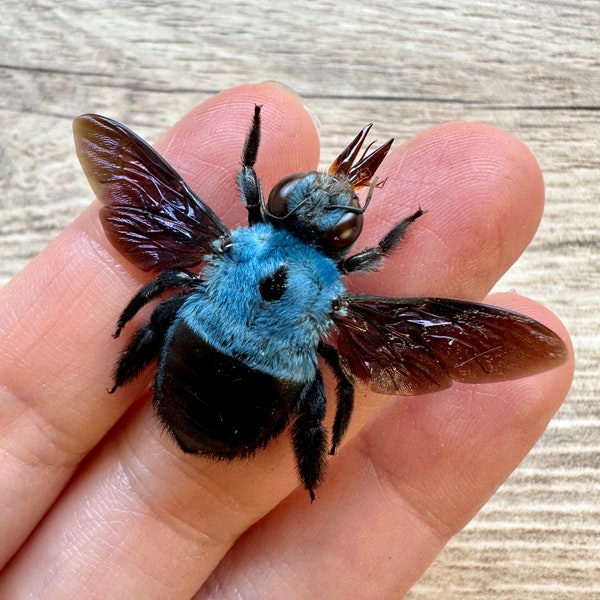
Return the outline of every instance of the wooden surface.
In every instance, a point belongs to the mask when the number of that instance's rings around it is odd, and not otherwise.
[[[456,119],[481,120],[501,127],[521,138],[535,153],[544,171],[548,194],[544,221],[531,247],[498,287],[515,289],[549,304],[569,326],[576,346],[578,368],[571,394],[532,453],[473,521],[448,546],[410,594],[409,598],[600,598],[600,303],[600,2],[572,0],[536,2],[458,0],[453,2],[344,0],[310,4],[297,1],[177,2],[3,0],[0,18],[0,280],[4,283],[85,207],[92,197],[72,150],[71,119],[89,110],[112,115],[152,140],[188,110],[214,92],[241,83],[275,79],[296,89],[320,123],[324,160],[333,156],[365,121],[375,121],[380,139],[390,134],[400,141],[433,124]]]

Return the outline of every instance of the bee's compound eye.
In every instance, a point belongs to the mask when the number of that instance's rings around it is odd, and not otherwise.
[[[363,218],[362,214],[353,212],[346,212],[338,221],[336,224],[325,233],[323,241],[324,245],[331,250],[342,250],[348,247],[355,242],[361,232],[363,224]]]
[[[285,217],[288,213],[289,199],[299,181],[305,177],[307,173],[294,173],[296,174],[289,175],[280,180],[273,188],[270,193],[267,205],[270,214],[279,217]]]

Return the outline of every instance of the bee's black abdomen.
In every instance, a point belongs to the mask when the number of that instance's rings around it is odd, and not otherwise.
[[[201,338],[182,321],[177,321],[169,341],[162,349],[155,384],[154,404],[157,415],[185,452],[205,455],[215,458],[233,458],[247,456],[265,445],[286,427],[303,385],[279,379],[252,369],[236,359],[220,352]]]

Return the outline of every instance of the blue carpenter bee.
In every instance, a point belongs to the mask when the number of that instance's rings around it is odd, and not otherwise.
[[[136,294],[118,318],[115,336],[148,302],[167,295],[154,309],[148,321],[136,331],[117,363],[112,391],[132,380],[152,362],[157,361],[153,404],[159,419],[184,451],[223,460],[249,456],[283,431],[291,422],[291,438],[300,480],[312,498],[324,474],[327,452],[335,453],[350,423],[354,400],[354,383],[359,380],[381,394],[416,395],[446,388],[453,382],[491,382],[525,376],[556,366],[566,359],[566,349],[559,337],[542,324],[523,315],[487,305],[442,298],[389,298],[347,293],[340,277],[350,273],[377,269],[383,257],[395,250],[412,223],[424,213],[420,209],[394,225],[377,245],[347,256],[362,229],[363,215],[376,187],[375,172],[391,147],[392,139],[375,150],[359,153],[371,126],[365,127],[325,172],[294,173],[277,183],[265,201],[254,166],[260,139],[260,109],[257,105],[242,155],[242,165],[237,181],[242,201],[248,210],[248,226],[230,230],[157,152],[124,126],[103,116],[85,115],[74,120],[77,153],[91,185],[103,205],[100,215],[107,237],[120,252],[141,269],[159,274]],[[337,402],[330,443],[325,428],[326,396],[318,360],[319,355],[337,378]],[[361,206],[355,190],[369,185],[366,201]],[[201,266],[199,274],[187,269]]]

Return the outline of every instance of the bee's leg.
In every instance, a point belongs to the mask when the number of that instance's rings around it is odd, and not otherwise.
[[[381,259],[388,254],[394,251],[405,235],[411,224],[418,218],[424,214],[423,210],[419,208],[416,212],[396,224],[384,237],[377,246],[365,249],[354,255],[341,260],[339,264],[340,269],[343,273],[347,273],[359,271],[376,270],[379,266]]]
[[[190,272],[183,270],[174,270],[162,271],[156,278],[141,288],[128,304],[119,317],[116,330],[112,337],[118,337],[123,328],[135,315],[146,304],[166,291],[182,287],[190,287],[198,281],[197,276]]]
[[[346,432],[351,419],[354,406],[354,386],[344,372],[341,367],[337,350],[331,346],[321,343],[318,348],[318,352],[325,360],[332,370],[336,378],[337,382],[336,394],[337,398],[337,406],[332,431],[331,447],[329,452],[332,456],[335,452]]]
[[[325,428],[322,422],[326,412],[326,400],[323,382],[321,374],[317,371],[317,375],[312,383],[308,384],[302,394],[299,407],[296,413],[296,417],[291,428],[291,437],[299,475],[302,482],[309,492],[311,500],[315,499],[314,490],[322,480],[326,466],[327,446],[327,437]]]
[[[262,212],[261,210],[263,201],[261,184],[255,172],[254,167],[260,142],[260,106],[256,104],[252,125],[247,136],[242,157],[242,167],[237,176],[237,182],[241,195],[242,202],[246,206],[248,213],[248,221],[250,226],[263,222]]]
[[[157,358],[162,347],[168,330],[175,319],[181,306],[189,294],[188,290],[184,291],[160,303],[154,310],[148,322],[136,331],[118,360],[113,379],[113,386],[108,390],[111,394],[119,387],[134,379],[150,362]]]

